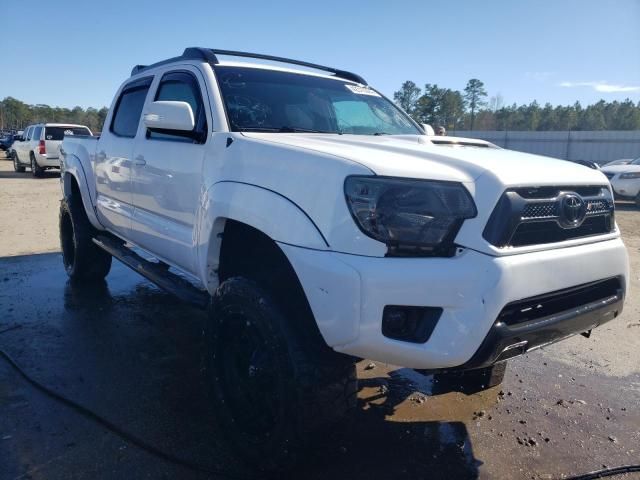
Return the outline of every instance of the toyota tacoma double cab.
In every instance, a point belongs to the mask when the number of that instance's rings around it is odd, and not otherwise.
[[[621,313],[629,276],[627,254],[615,222],[612,189],[603,173],[566,162],[502,149],[478,140],[433,136],[355,73],[280,57],[204,48],[187,48],[182,55],[148,66],[137,66],[116,93],[100,137],[65,137],[62,147],[60,234],[64,266],[72,281],[104,279],[115,257],[179,298],[209,306],[204,336],[205,370],[219,422],[238,454],[262,468],[279,468],[294,460],[314,438],[343,424],[356,403],[356,360],[366,358],[433,373],[489,372],[513,357],[604,324]]]

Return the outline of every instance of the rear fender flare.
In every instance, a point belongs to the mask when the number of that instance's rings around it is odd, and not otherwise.
[[[61,177],[62,189],[64,197],[71,196],[73,191],[72,182],[75,181],[78,187],[82,200],[85,211],[90,222],[96,229],[103,230],[104,228],[100,223],[98,219],[94,208],[95,196],[95,184],[93,184],[93,190],[90,186],[91,184],[88,180],[82,163],[78,157],[70,154],[66,154],[63,166],[63,172]]]

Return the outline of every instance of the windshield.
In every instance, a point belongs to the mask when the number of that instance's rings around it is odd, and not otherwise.
[[[631,162],[629,162],[633,165],[640,165],[640,157],[639,157],[635,159]]]
[[[63,140],[65,135],[79,135],[90,136],[91,134],[90,129],[83,127],[61,126],[49,126],[45,128],[45,139],[50,141]]]
[[[231,129],[235,131],[294,132],[307,132],[370,135],[399,134],[423,134],[415,124],[392,103],[372,89],[344,81],[293,73],[251,68],[218,66],[216,70]]]

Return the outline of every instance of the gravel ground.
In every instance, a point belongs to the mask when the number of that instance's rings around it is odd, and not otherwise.
[[[553,479],[610,466],[640,463],[640,323],[639,310],[640,212],[629,204],[620,204],[616,216],[629,251],[632,271],[631,286],[623,316],[595,331],[589,340],[579,336],[511,361],[502,386],[470,395],[448,390],[412,370],[366,361],[358,365],[361,380],[360,403],[353,433],[339,444],[328,442],[305,464],[291,474],[291,478],[326,479]],[[204,465],[248,474],[225,453],[224,439],[216,434],[199,376],[199,345],[204,317],[201,312],[181,304],[116,262],[105,287],[88,289],[67,284],[58,250],[57,213],[60,190],[56,173],[41,179],[13,172],[10,162],[0,160],[0,346],[14,356],[28,371],[44,383],[87,406],[158,447]],[[26,384],[0,361],[0,479],[125,478],[215,478],[155,458],[44,396]],[[630,474],[616,478],[640,478]]]
[[[0,216],[0,240],[1,238],[0,253],[1,257],[25,254],[58,251],[60,247],[57,233],[58,223],[58,207],[61,196],[59,181],[59,172],[55,170],[48,171],[42,179],[32,177],[29,169],[24,173],[15,173],[11,161],[5,158],[4,152],[0,152],[0,205],[2,209]]]

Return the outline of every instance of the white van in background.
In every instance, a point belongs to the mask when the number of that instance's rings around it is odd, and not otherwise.
[[[60,168],[59,148],[65,135],[74,136],[92,136],[91,130],[87,127],[82,125],[53,123],[40,123],[26,127],[23,135],[17,138],[13,145],[13,152],[14,171],[19,172],[25,172],[25,166],[29,166],[34,177],[39,177],[49,168]]]

